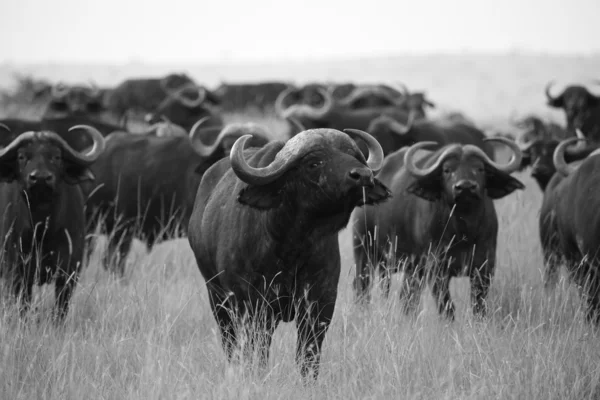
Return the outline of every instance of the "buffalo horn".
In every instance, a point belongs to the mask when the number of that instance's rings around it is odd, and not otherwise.
[[[345,129],[344,131],[350,136],[354,138],[359,138],[365,142],[367,146],[368,150],[368,158],[366,162],[368,167],[375,173],[379,172],[382,166],[384,158],[383,150],[380,144],[373,136],[366,132],[361,130],[355,129]]]
[[[105,148],[105,140],[101,133],[96,128],[86,125],[77,125],[70,128],[69,132],[76,129],[82,129],[88,132],[92,138],[93,142],[93,146],[88,152],[84,154],[73,149],[64,139],[54,132],[44,132],[48,136],[60,144],[70,158],[81,164],[91,165],[98,158]],[[1,159],[19,146],[23,141],[31,139],[35,137],[36,132],[30,131],[21,134],[7,146],[0,150],[0,159]]]
[[[58,83],[52,86],[52,89],[51,94],[53,98],[58,99],[65,97],[70,91],[70,88],[63,83],[62,82],[58,82]]]
[[[407,170],[411,175],[418,177],[424,177],[435,171],[450,154],[457,151],[461,146],[457,144],[451,146],[446,149],[432,166],[422,169],[416,166],[414,162],[414,155],[418,150],[428,148],[435,146],[439,146],[439,143],[431,141],[426,141],[422,142],[418,142],[411,146],[404,154],[404,163]]]
[[[574,172],[577,168],[575,166],[567,164],[565,157],[565,151],[568,146],[573,143],[579,141],[586,140],[578,137],[574,137],[561,141],[555,149],[553,156],[553,162],[555,167],[558,172],[565,176],[567,176]]]
[[[484,162],[498,170],[509,174],[519,169],[521,165],[523,155],[518,145],[512,140],[501,137],[495,137],[493,138],[488,138],[484,139],[484,142],[496,142],[503,143],[512,150],[513,154],[508,164],[503,165],[495,162],[489,158],[489,156],[479,147],[472,145],[464,145],[464,154],[471,154],[479,156]]]

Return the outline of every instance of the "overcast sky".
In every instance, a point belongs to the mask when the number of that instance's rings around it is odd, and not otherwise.
[[[515,49],[563,54],[600,52],[600,0],[414,0],[409,2],[396,0],[300,0],[292,2],[268,0],[172,0],[166,1],[128,0],[3,0],[0,4],[0,61],[23,62],[85,62],[120,63],[134,61],[157,63],[231,61],[270,61],[312,58],[336,58],[348,56],[411,52],[416,53],[453,52],[464,50],[501,52]]]

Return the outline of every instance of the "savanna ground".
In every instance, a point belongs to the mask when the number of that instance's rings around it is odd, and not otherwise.
[[[354,304],[351,283],[354,271],[350,228],[340,232],[340,248],[343,266],[335,315],[324,345],[321,373],[315,385],[304,386],[294,360],[296,334],[293,324],[282,324],[275,333],[268,370],[259,374],[226,363],[219,341],[217,328],[209,308],[205,286],[186,239],[178,239],[160,244],[148,255],[138,242],[130,258],[125,278],[118,282],[99,266],[100,250],[95,252],[78,285],[65,326],[57,329],[48,319],[53,297],[52,286],[37,291],[36,308],[26,321],[18,318],[13,305],[5,304],[0,310],[0,399],[70,399],[93,398],[119,399],[240,398],[421,398],[426,399],[453,398],[600,399],[600,334],[584,321],[579,293],[563,278],[554,294],[545,294],[541,285],[542,261],[536,220],[543,195],[526,171],[517,175],[528,187],[496,202],[500,225],[496,275],[488,298],[490,315],[484,322],[474,322],[470,313],[468,280],[464,278],[452,281],[451,290],[457,309],[457,320],[451,324],[439,318],[429,291],[424,291],[421,311],[417,317],[402,316],[397,303],[398,276],[393,279],[391,299],[385,301],[376,289],[372,305],[364,310]],[[375,80],[392,79],[406,82],[411,87],[426,89],[432,99],[448,109],[459,109],[482,124],[495,124],[506,120],[511,112],[551,114],[544,106],[543,86],[549,78],[586,78],[598,70],[600,58],[456,56],[438,57],[413,57],[403,62],[361,62],[342,70],[342,62],[321,70],[322,78],[313,64],[298,80],[327,79],[339,69],[340,79]],[[127,68],[102,70],[82,67],[74,78],[67,67],[48,74],[48,67],[39,67],[40,75],[69,80],[93,78],[108,83],[121,78]],[[252,114],[228,115],[229,120],[251,119],[265,122],[277,133],[284,126],[271,116]],[[243,76],[243,72],[231,67],[220,76]],[[150,68],[126,72],[131,75],[149,74]]]

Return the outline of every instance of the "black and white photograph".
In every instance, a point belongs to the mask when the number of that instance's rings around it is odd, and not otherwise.
[[[600,0],[419,1],[358,0],[253,1],[5,0],[0,9],[0,400],[139,399],[600,399]]]

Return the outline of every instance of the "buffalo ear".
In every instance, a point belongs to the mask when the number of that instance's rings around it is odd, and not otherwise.
[[[242,189],[237,197],[237,199],[241,204],[249,206],[256,209],[265,210],[276,208],[281,204],[283,196],[281,188],[276,185],[271,184],[262,186],[250,185]]]
[[[218,96],[213,92],[209,90],[206,90],[206,99],[211,103],[216,106],[222,105],[221,104],[221,98]]]
[[[547,104],[549,105],[548,106],[556,108],[563,108],[564,106],[564,100],[562,95],[560,96],[552,99],[548,99]]]
[[[407,190],[410,193],[415,195],[428,201],[435,201],[441,199],[443,189],[441,183],[438,173],[434,171],[433,173],[428,175],[424,177],[419,178],[408,187]]]
[[[0,182],[5,182],[10,183],[18,179],[18,173],[16,165],[16,162],[4,161],[6,162],[0,163]]]
[[[85,181],[94,181],[95,177],[94,173],[88,167],[79,165],[75,163],[65,162],[64,182],[70,185],[75,185],[81,183]]]
[[[194,170],[194,173],[199,175],[202,176],[211,165],[210,163],[206,162],[201,162],[203,163],[198,164]]]
[[[488,196],[493,199],[499,199],[508,195],[518,189],[524,190],[525,186],[524,184],[509,174],[490,167],[486,172],[486,188]]]
[[[518,170],[521,171],[522,171],[526,168],[531,165],[531,155],[529,150],[525,151],[523,151],[522,154],[523,155],[521,163]]]

